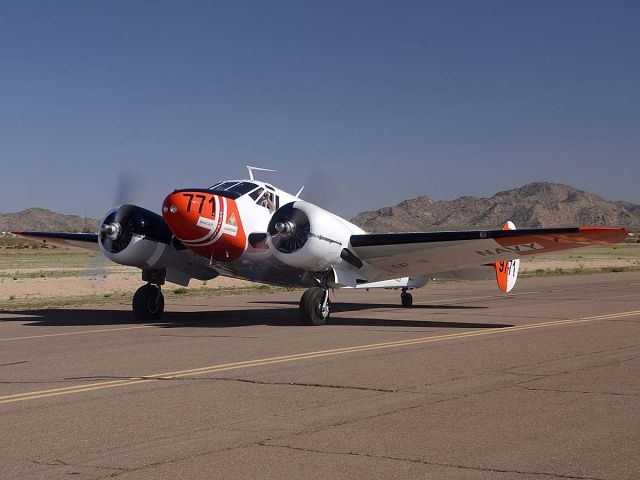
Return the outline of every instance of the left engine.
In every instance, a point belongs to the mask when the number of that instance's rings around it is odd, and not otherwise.
[[[352,234],[357,227],[351,225],[338,217],[323,209],[305,201],[296,201],[283,206],[274,213],[268,225],[268,247],[277,259],[288,265],[308,271],[325,271],[343,262],[343,249],[347,248]]]

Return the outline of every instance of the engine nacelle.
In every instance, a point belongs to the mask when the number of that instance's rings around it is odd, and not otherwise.
[[[172,235],[161,216],[143,208],[133,205],[123,205],[108,213],[102,223],[99,233],[99,243],[102,253],[108,258],[116,263],[143,268],[153,267],[161,255],[163,248],[171,243]]]
[[[342,263],[343,249],[348,247],[351,235],[355,232],[354,227],[338,217],[323,209],[305,201],[297,201],[285,205],[278,209],[271,218],[268,228],[268,246],[274,256],[287,265],[305,270],[314,272],[325,271]]]
[[[206,260],[201,258],[193,259],[193,254],[177,240],[160,215],[140,207],[132,205],[123,205],[107,214],[101,225],[99,233],[99,241],[100,249],[107,258],[119,264],[137,267],[144,270],[164,270],[168,281],[186,286],[191,278],[206,280],[213,278],[218,275],[216,271],[208,267]]]

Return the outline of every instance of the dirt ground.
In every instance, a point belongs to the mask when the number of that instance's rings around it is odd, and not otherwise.
[[[46,297],[57,297],[111,294],[118,292],[134,292],[142,283],[140,272],[134,269],[124,269],[116,267],[106,275],[83,275],[80,271],[78,276],[52,276],[29,278],[0,277],[0,300],[7,300],[11,298],[22,299]],[[626,267],[633,266],[633,262],[627,259],[591,259],[582,261],[572,260],[553,261],[523,262],[521,266],[521,273],[529,273],[541,269],[552,269],[559,268],[570,270],[574,268],[597,269],[613,267]],[[255,284],[242,280],[224,277],[219,277],[206,282],[195,280],[191,282],[189,288],[205,286],[209,288],[245,288]],[[33,269],[34,274],[38,271],[54,273],[56,269]],[[168,289],[181,288],[177,285],[167,284]],[[22,269],[21,273],[30,272],[30,269]]]
[[[117,293],[133,293],[142,283],[140,271],[136,268],[119,266],[94,257],[83,250],[62,248],[55,250],[23,250],[15,251],[4,249],[0,250],[0,301],[73,297],[95,295],[107,296]],[[575,253],[523,260],[521,264],[521,274],[542,274],[559,269],[570,271],[582,270],[589,272],[610,268],[640,269],[640,246],[624,246],[603,247],[580,250]],[[250,282],[229,278],[219,277],[206,282],[193,280],[188,289],[203,287],[210,288],[245,288],[256,285]],[[169,283],[165,288],[170,291],[181,287]]]
[[[133,271],[129,272],[110,273],[106,277],[93,275],[70,277],[19,278],[15,281],[10,277],[0,278],[0,300],[7,300],[12,297],[22,299],[40,297],[53,297],[78,296],[104,294],[109,294],[117,292],[133,292],[143,284],[140,272]],[[246,281],[223,277],[218,278],[205,282],[194,280],[190,283],[190,287],[228,288],[249,286],[254,284]],[[177,285],[167,284],[168,289],[181,288]]]

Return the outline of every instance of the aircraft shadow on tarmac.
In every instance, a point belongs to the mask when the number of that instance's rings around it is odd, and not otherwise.
[[[156,322],[139,322],[134,319],[132,313],[126,310],[104,309],[46,309],[26,311],[6,311],[1,313],[17,315],[0,319],[0,321],[22,321],[28,326],[69,326],[150,324],[163,328],[193,327],[210,328],[237,327],[257,325],[286,326],[300,326],[297,302],[252,302],[251,303],[280,304],[284,308],[256,308],[229,310],[182,312],[166,311],[162,319]],[[353,318],[341,316],[342,312],[361,311],[378,308],[387,308],[402,309],[397,305],[373,304],[334,303],[328,325],[357,326],[442,328],[499,328],[513,326],[509,324],[445,321],[393,318]],[[487,307],[436,305],[419,305],[411,309],[445,310],[479,309]],[[392,315],[397,318],[397,312]]]

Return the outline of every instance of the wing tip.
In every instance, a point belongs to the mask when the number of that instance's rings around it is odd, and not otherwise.
[[[580,232],[595,240],[603,241],[607,243],[618,243],[622,242],[627,238],[629,233],[627,229],[623,227],[613,227],[591,226],[582,226],[578,228]]]

